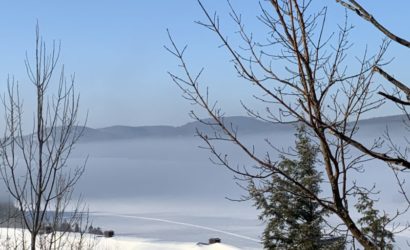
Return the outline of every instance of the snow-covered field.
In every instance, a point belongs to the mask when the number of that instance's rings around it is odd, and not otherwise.
[[[172,250],[237,250],[239,249],[225,244],[219,243],[208,245],[198,245],[195,243],[183,243],[161,242],[153,242],[145,240],[138,239],[132,238],[114,238],[112,239],[101,239],[99,243],[96,245],[95,249],[108,250],[165,250],[163,249]]]
[[[236,217],[204,217],[188,215],[185,216],[181,215],[178,216],[169,214],[123,214],[101,213],[92,213],[91,215],[94,225],[101,225],[108,229],[115,229],[116,235],[149,239],[153,241],[160,242],[166,241],[169,242],[207,242],[209,238],[220,238],[222,242],[243,249],[261,249],[259,234],[262,228],[261,223],[255,220],[243,219]]]
[[[82,245],[85,249],[106,250],[165,250],[163,249],[172,250],[237,250],[237,248],[221,243],[217,243],[209,245],[200,245],[190,242],[183,243],[171,242],[157,242],[144,239],[129,237],[116,237],[112,238],[96,237],[88,235],[84,235]],[[28,232],[20,229],[12,229],[0,228],[0,249],[8,250],[9,249],[23,249],[23,244],[21,239],[25,239],[25,248],[29,247],[29,240],[30,238]],[[71,235],[64,236],[61,243],[58,248],[62,250],[77,249],[80,236],[77,234],[69,234]],[[41,244],[50,239],[50,235],[41,235],[38,240],[39,241],[38,246],[41,250]]]

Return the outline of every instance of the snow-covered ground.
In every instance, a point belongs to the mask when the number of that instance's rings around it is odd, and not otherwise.
[[[185,215],[168,214],[162,213],[125,214],[111,213],[91,213],[90,215],[93,225],[105,227],[102,229],[108,229],[115,230],[116,236],[129,236],[138,238],[151,239],[157,242],[207,242],[209,238],[220,238],[223,243],[248,250],[262,249],[260,242],[259,236],[262,229],[260,221],[243,219],[236,217],[213,217]]]
[[[99,243],[97,244],[95,249],[108,250],[165,250],[163,249],[172,250],[237,250],[239,249],[225,244],[219,243],[208,245],[198,245],[195,243],[183,243],[161,242],[153,242],[145,240],[129,238],[113,238],[109,239],[101,239]]]
[[[163,249],[172,250],[238,250],[238,248],[221,243],[217,243],[209,245],[198,245],[197,243],[189,242],[184,243],[174,242],[161,242],[144,239],[129,237],[115,237],[111,238],[97,237],[90,235],[86,235],[82,238],[82,242],[83,249],[108,250],[165,250]],[[28,232],[20,229],[14,229],[0,228],[0,249],[23,249],[28,248],[30,236]],[[77,234],[64,235],[63,238],[58,248],[62,250],[77,249],[81,237]],[[46,242],[50,239],[50,235],[40,235],[38,241],[38,246],[40,250],[42,242]],[[26,241],[24,246],[22,242],[23,238]]]

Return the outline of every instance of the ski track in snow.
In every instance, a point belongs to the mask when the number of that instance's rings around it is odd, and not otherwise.
[[[94,213],[90,213],[91,215],[100,216],[106,216],[124,218],[129,218],[133,219],[144,220],[160,222],[178,225],[196,228],[211,231],[220,233],[247,240],[259,243],[261,243],[262,242],[258,239],[257,239],[242,235],[231,232],[218,229],[194,224],[176,221],[158,218],[148,217],[139,216],[122,214],[95,212]]]

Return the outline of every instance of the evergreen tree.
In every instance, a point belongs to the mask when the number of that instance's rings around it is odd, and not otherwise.
[[[358,202],[355,206],[358,212],[363,215],[358,221],[361,226],[363,231],[380,249],[387,250],[393,249],[394,236],[392,232],[386,229],[386,225],[390,222],[390,218],[386,214],[380,215],[380,211],[374,208],[374,201],[369,197],[367,193],[358,193]]]
[[[274,173],[271,177],[258,183],[251,181],[249,187],[250,197],[255,201],[255,205],[261,212],[259,218],[267,223],[262,237],[265,249],[320,249],[320,243],[322,235],[321,230],[321,224],[323,220],[324,211],[320,209],[318,203],[314,200],[304,195],[294,183]],[[304,186],[316,194],[320,192],[319,186],[321,179],[320,175],[315,168],[315,164],[318,150],[311,142],[307,134],[304,125],[298,128],[296,144],[296,150],[298,158],[294,160],[281,156],[282,160],[278,165],[279,169]]]

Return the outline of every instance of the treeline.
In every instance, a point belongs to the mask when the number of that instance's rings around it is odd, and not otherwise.
[[[22,217],[22,213],[21,212],[15,205],[10,202],[6,201],[0,201],[0,226],[5,227],[21,227],[22,225],[22,220],[21,222]]]

